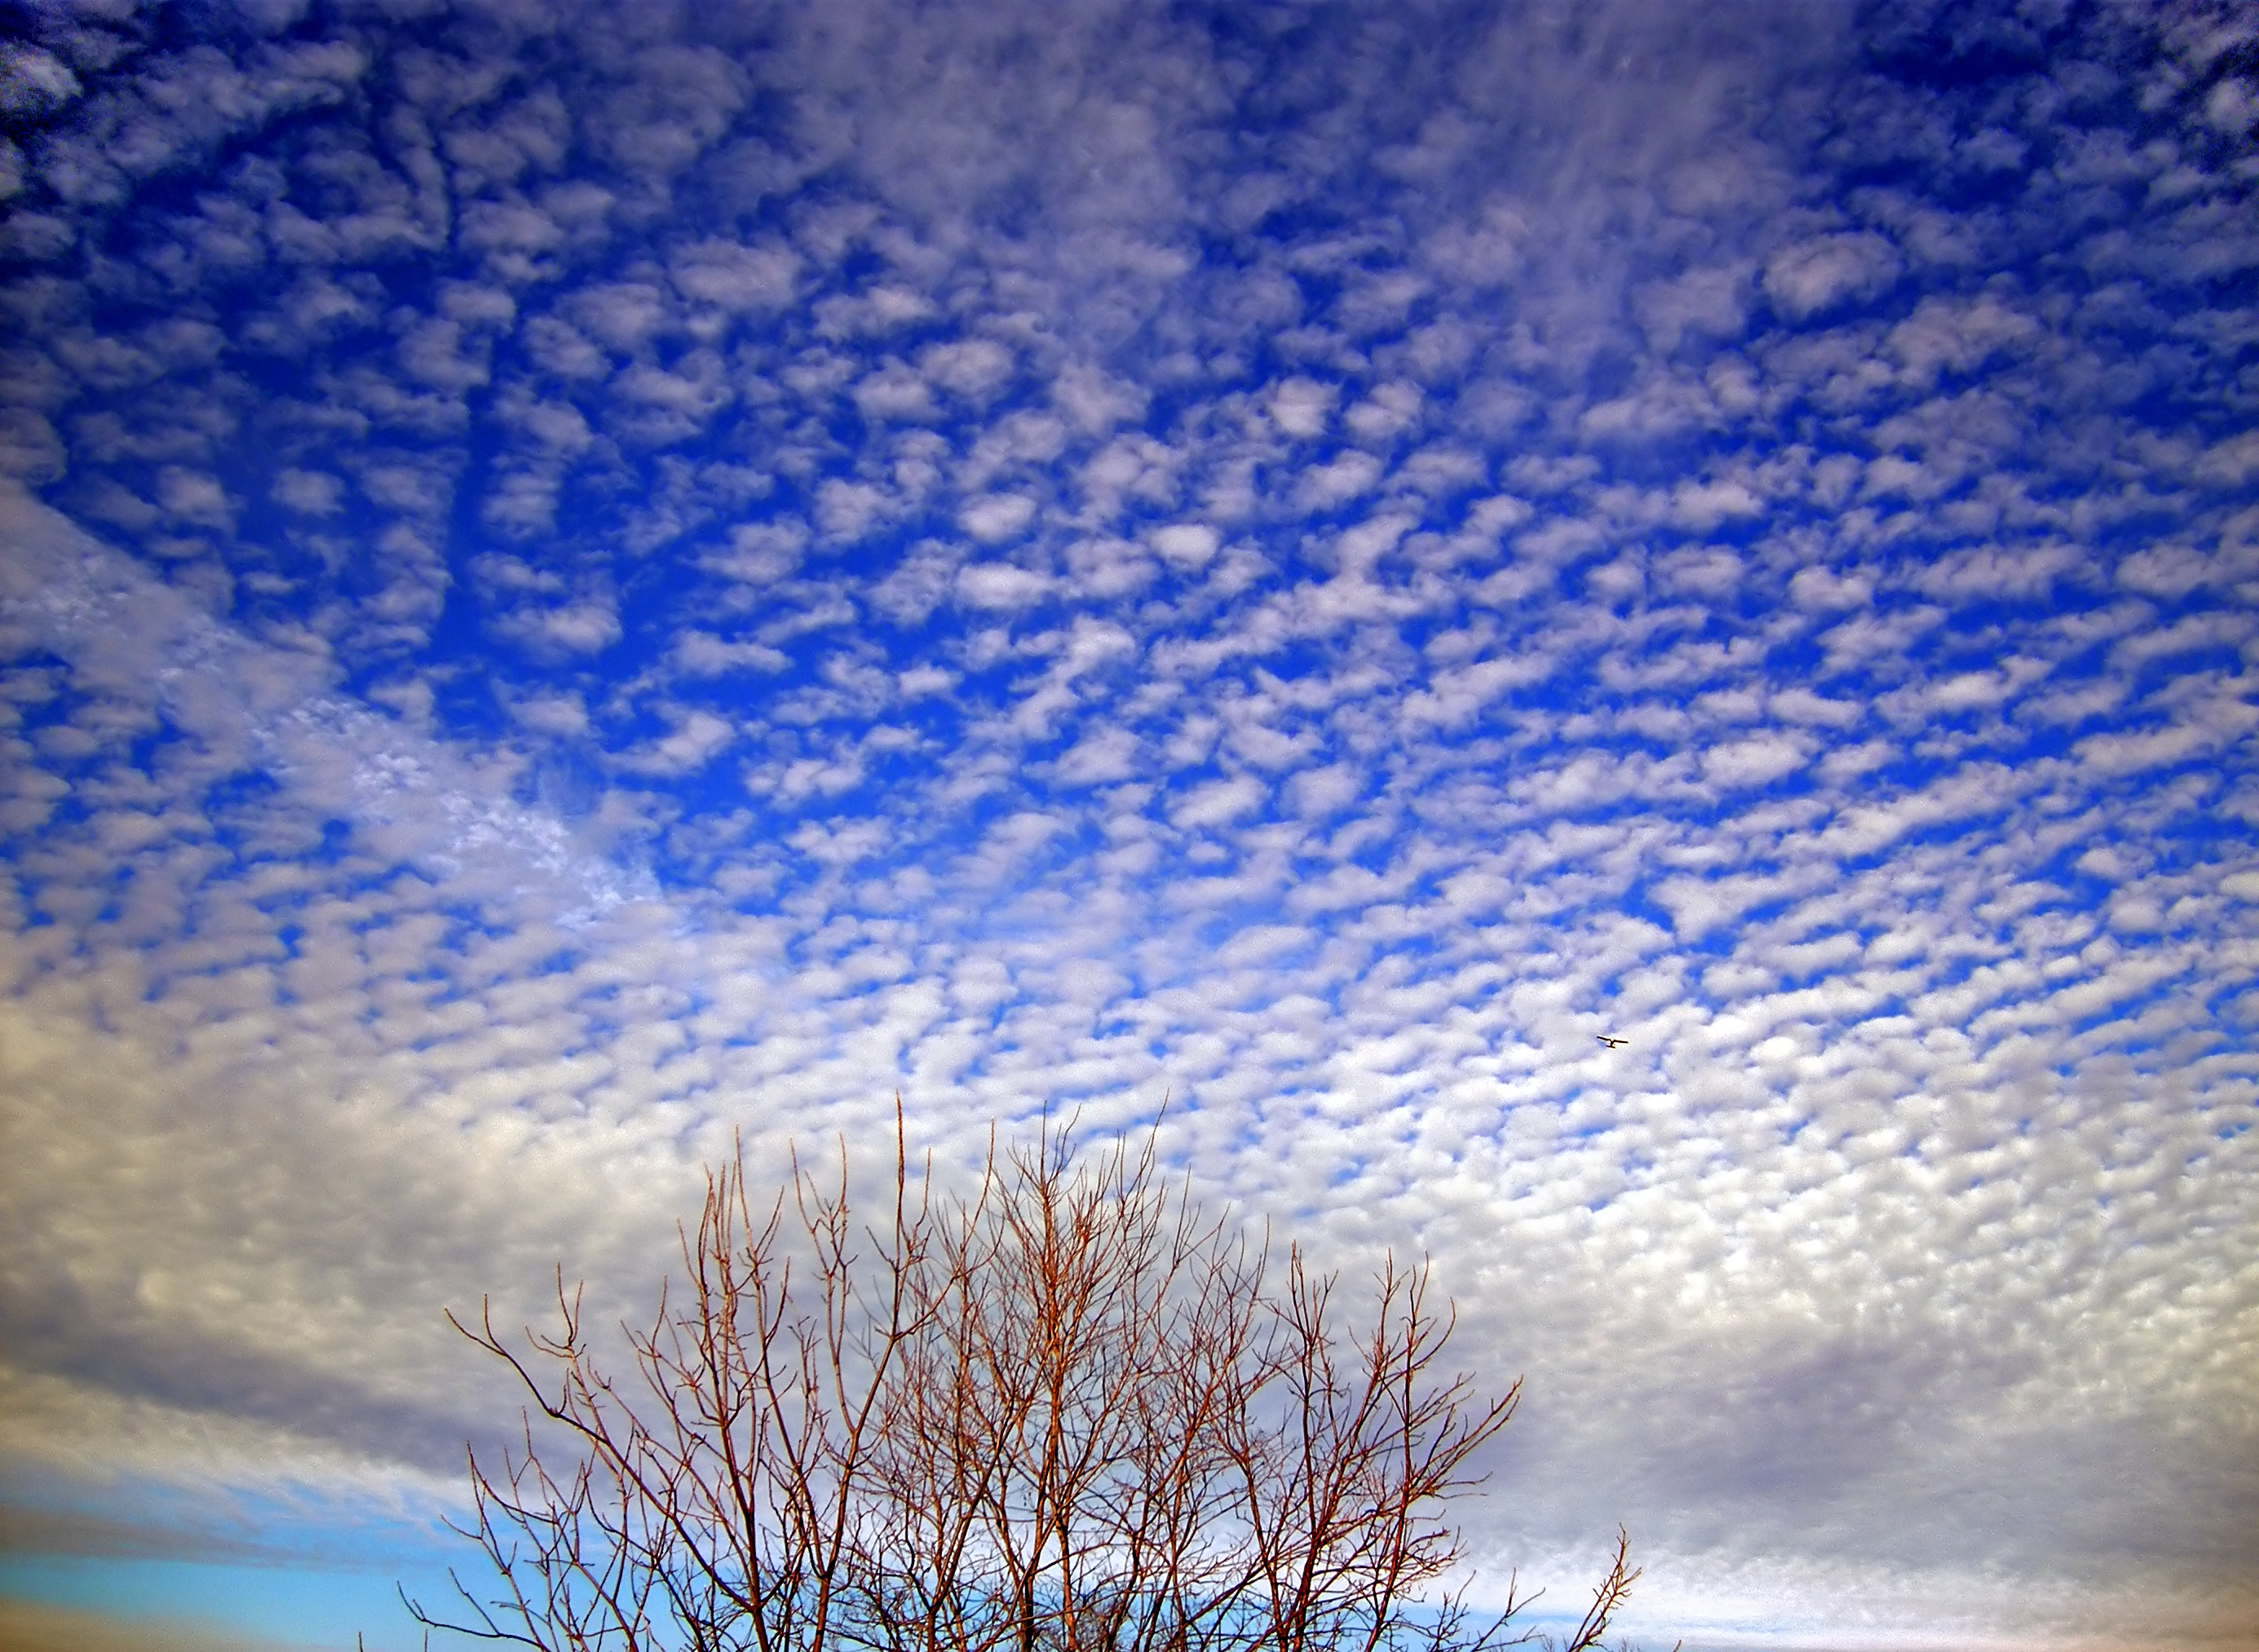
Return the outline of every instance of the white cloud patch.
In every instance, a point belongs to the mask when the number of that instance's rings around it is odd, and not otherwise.
[[[968,566],[958,572],[956,584],[964,601],[978,609],[1008,610],[1024,608],[1044,600],[1051,591],[1053,582],[1048,576],[1008,564],[991,563]]]
[[[1903,261],[1887,239],[1869,231],[1819,236],[1781,249],[1767,260],[1761,282],[1776,309],[1791,320],[1804,321],[1849,303],[1875,297],[1896,281],[1903,267]]]
[[[542,658],[597,654],[620,640],[623,631],[616,607],[610,602],[592,598],[553,607],[531,603],[517,606],[497,616],[491,623],[496,634]]]
[[[675,287],[686,298],[732,312],[772,310],[790,301],[802,261],[789,248],[753,246],[723,241],[707,241],[687,249],[674,258],[670,274]]]
[[[1334,387],[1306,377],[1297,376],[1280,383],[1267,401],[1266,409],[1272,423],[1288,437],[1307,438],[1319,436],[1325,430],[1338,395]]]
[[[1706,782],[1728,790],[1764,787],[1802,768],[1811,757],[1809,743],[1789,734],[1755,737],[1711,746],[1701,753],[1700,771]]]
[[[0,45],[0,111],[14,118],[46,117],[82,96],[83,85],[69,67],[52,53],[25,41],[17,40]]]
[[[1197,830],[1224,826],[1244,816],[1258,807],[1265,798],[1265,787],[1251,776],[1242,775],[1206,782],[1194,788],[1170,811],[1172,822],[1182,829]]]
[[[1204,566],[1214,559],[1219,547],[1219,538],[1215,530],[1204,523],[1179,523],[1158,528],[1151,535],[1152,546],[1166,562],[1181,568],[1196,569]]]
[[[665,737],[624,754],[623,765],[638,773],[663,775],[679,775],[702,769],[734,742],[738,731],[729,721],[698,709],[678,716],[673,730]]]
[[[1023,495],[1007,494],[987,495],[968,502],[960,514],[960,522],[969,535],[985,544],[997,544],[1016,538],[1025,531],[1037,515],[1037,501]]]

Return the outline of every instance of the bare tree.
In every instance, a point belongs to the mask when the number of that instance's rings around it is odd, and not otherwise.
[[[1373,1302],[1346,1335],[1336,1285],[1290,1247],[1283,1264],[1158,1173],[1152,1141],[1080,1164],[1063,1132],[990,1159],[972,1196],[939,1199],[909,1164],[899,1114],[891,1209],[866,1223],[852,1208],[844,1154],[836,1182],[802,1166],[764,1210],[750,1199],[742,1155],[710,1175],[700,1222],[682,1235],[688,1294],[663,1295],[649,1332],[630,1333],[638,1382],[617,1386],[593,1358],[578,1293],[558,1285],[559,1329],[506,1343],[486,1310],[463,1334],[511,1370],[531,1399],[521,1444],[495,1466],[472,1456],[475,1538],[502,1580],[495,1598],[460,1590],[465,1622],[413,1611],[425,1625],[558,1652],[1477,1652],[1541,1638],[1511,1629],[1521,1600],[1479,1620],[1455,1593],[1429,1594],[1461,1556],[1442,1506],[1479,1483],[1470,1460],[1512,1417],[1520,1383],[1490,1397],[1438,1371],[1453,1314],[1435,1302],[1428,1268],[1382,1267]],[[1614,1564],[1562,1652],[1596,1648],[1635,1577],[1620,1532]]]

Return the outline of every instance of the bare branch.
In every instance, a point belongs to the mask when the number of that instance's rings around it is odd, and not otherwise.
[[[1347,1332],[1339,1285],[1289,1245],[1274,1289],[1271,1245],[1199,1210],[1187,1178],[1163,1176],[1154,1133],[1087,1158],[1047,1114],[1032,1144],[990,1150],[980,1182],[966,1198],[937,1197],[929,1164],[912,1165],[898,1097],[893,1189],[870,1221],[855,1209],[843,1143],[835,1177],[800,1160],[764,1210],[751,1199],[742,1146],[709,1175],[701,1216],[681,1229],[683,1291],[663,1290],[648,1330],[625,1331],[642,1391],[631,1396],[598,1368],[582,1329],[581,1297],[557,1276],[557,1328],[506,1342],[487,1303],[459,1332],[508,1369],[526,1401],[520,1445],[493,1468],[473,1457],[471,1525],[502,1587],[490,1602],[459,1584],[464,1622],[414,1613],[426,1625],[554,1652],[687,1648],[763,1652],[1495,1652],[1539,1638],[1512,1627],[1525,1602],[1510,1582],[1505,1612],[1479,1623],[1456,1592],[1428,1597],[1462,1552],[1443,1506],[1481,1484],[1476,1456],[1511,1421],[1521,1387],[1487,1395],[1440,1367],[1456,1319],[1435,1297],[1429,1267],[1382,1264],[1367,1318]],[[1614,1564],[1564,1652],[1593,1652],[1635,1578],[1621,1532]]]

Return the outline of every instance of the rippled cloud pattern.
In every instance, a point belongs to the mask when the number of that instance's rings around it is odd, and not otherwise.
[[[2160,1642],[2259,1630],[2259,18],[2232,4],[54,4],[4,12],[0,117],[0,1091],[6,1094],[0,1441],[19,1506],[78,1521],[70,1553],[217,1552],[211,1508],[266,1499],[265,1545],[457,1497],[461,1443],[509,1420],[438,1311],[488,1292],[533,1313],[559,1260],[623,1311],[648,1295],[707,1158],[883,1135],[898,1091],[943,1174],[1047,1111],[1096,1135],[1150,1123],[1203,1188],[1359,1278],[1384,1250],[1430,1255],[1460,1307],[1464,1357],[1532,1397],[1469,1524],[1486,1572],[1574,1584],[1622,1520],[1647,1563],[1636,1632],[1706,1643]]]

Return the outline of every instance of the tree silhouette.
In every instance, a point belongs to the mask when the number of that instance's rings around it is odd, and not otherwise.
[[[559,1330],[506,1343],[487,1309],[463,1334],[511,1370],[530,1397],[522,1443],[495,1466],[472,1456],[473,1525],[502,1586],[485,1599],[459,1582],[461,1621],[410,1608],[426,1626],[559,1652],[1477,1652],[1543,1638],[1516,1628],[1512,1586],[1503,1614],[1479,1620],[1456,1592],[1429,1593],[1461,1556],[1442,1506],[1479,1483],[1470,1460],[1512,1417],[1521,1385],[1489,1398],[1437,1370],[1453,1314],[1435,1303],[1428,1268],[1382,1264],[1372,1303],[1345,1334],[1335,1281],[1202,1211],[1158,1169],[1152,1140],[1080,1164],[1065,1132],[998,1155],[969,1196],[943,1197],[911,1171],[898,1112],[891,1208],[870,1225],[851,1207],[844,1145],[837,1181],[820,1181],[800,1164],[765,1210],[751,1200],[742,1155],[711,1173],[697,1228],[682,1234],[687,1297],[665,1292],[648,1334],[631,1334],[638,1383],[617,1385],[592,1358],[578,1294],[558,1284]],[[1595,1648],[1634,1579],[1620,1531],[1614,1564],[1562,1652]]]

